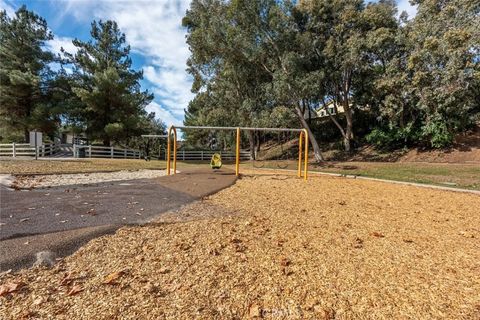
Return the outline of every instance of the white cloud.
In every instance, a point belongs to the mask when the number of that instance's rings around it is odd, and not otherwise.
[[[146,107],[146,111],[149,112],[155,112],[156,118],[160,119],[168,125],[168,126],[174,124],[172,125],[181,126],[183,122],[176,117],[167,109],[163,107],[157,103],[153,101]]]
[[[66,52],[74,54],[77,50],[77,48],[73,45],[72,40],[74,39],[67,37],[62,37],[54,36],[54,39],[47,42],[46,45],[48,49],[55,53],[61,53],[61,48],[63,47],[64,48]]]
[[[399,0],[397,1],[398,11],[400,15],[403,11],[406,11],[410,19],[416,16],[417,10],[417,5],[411,5],[409,1],[410,0]]]
[[[192,79],[186,72],[186,61],[189,56],[189,52],[185,40],[186,31],[181,27],[181,21],[189,6],[190,0],[117,1],[72,0],[66,3],[63,9],[80,21],[88,23],[93,19],[112,19],[117,22],[122,32],[126,34],[127,42],[131,45],[132,51],[145,57],[146,63],[144,70],[145,79],[152,84],[152,89],[155,94],[155,103],[151,108],[159,108],[164,111],[156,113],[160,119],[168,124],[173,123],[179,124],[184,116],[184,110],[194,95],[190,92]]]
[[[14,7],[11,3],[10,1],[6,0],[0,0],[0,9],[1,11],[5,10],[8,16],[11,17],[15,15],[15,11],[16,11]]]

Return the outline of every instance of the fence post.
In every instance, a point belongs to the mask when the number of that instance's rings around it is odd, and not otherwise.
[[[42,157],[45,157],[45,145],[44,144],[40,147],[42,147]]]
[[[114,150],[113,146],[110,147],[111,151],[110,149],[111,158],[113,159],[114,154]]]
[[[124,157],[126,160],[127,156],[127,151],[128,150],[124,149]]]
[[[182,159],[184,162],[185,158],[185,150],[183,150],[182,153]]]
[[[92,147],[90,144],[88,149],[89,151],[89,158],[93,157],[92,156]]]
[[[73,144],[73,157],[76,158],[77,158],[76,145],[77,144]]]
[[[35,149],[35,154],[36,160],[38,158],[40,149],[40,146],[36,146]]]
[[[15,159],[16,155],[16,147],[15,143],[12,143],[12,155]]]
[[[201,159],[203,162],[204,158],[204,152],[202,149],[201,154]]]

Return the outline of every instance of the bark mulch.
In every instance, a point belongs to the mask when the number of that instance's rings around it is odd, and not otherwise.
[[[115,234],[93,240],[74,254],[61,261],[52,269],[37,268],[0,276],[0,318],[11,319],[27,318],[58,319],[190,319],[194,318],[211,319],[262,318],[279,319],[480,319],[480,196],[383,183],[330,177],[311,177],[308,182],[286,175],[258,175],[243,177],[233,186],[203,200],[166,215],[158,223],[121,229]]]

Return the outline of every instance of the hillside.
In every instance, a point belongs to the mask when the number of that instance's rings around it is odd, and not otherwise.
[[[356,149],[353,154],[348,154],[338,148],[339,144],[324,144],[321,146],[323,155],[326,161],[341,161],[370,162],[420,162],[443,163],[462,163],[467,164],[476,163],[480,164],[480,127],[477,127],[473,130],[457,136],[453,146],[447,149],[433,150],[423,150],[419,148],[407,150],[382,151],[377,149],[370,145],[365,145]],[[281,145],[277,143],[270,141],[262,145],[259,155],[259,160],[287,159],[292,160],[296,158],[298,150],[298,141],[292,140]]]

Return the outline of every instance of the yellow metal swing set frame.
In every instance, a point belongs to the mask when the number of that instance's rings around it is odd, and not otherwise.
[[[297,176],[302,178],[302,163],[303,165],[303,176],[304,180],[307,180],[308,174],[308,150],[309,140],[308,131],[305,129],[283,128],[263,128],[241,127],[222,127],[200,126],[175,126],[171,125],[168,130],[167,141],[167,175],[171,175],[171,162],[172,154],[171,150],[173,145],[173,174],[176,174],[177,154],[177,129],[182,130],[227,130],[236,131],[236,145],[235,168],[235,173],[238,177],[240,173],[240,143],[241,131],[268,131],[299,132],[299,150],[298,157]],[[172,141],[172,134],[173,136],[173,144]]]

